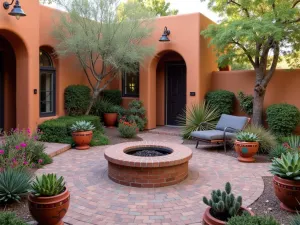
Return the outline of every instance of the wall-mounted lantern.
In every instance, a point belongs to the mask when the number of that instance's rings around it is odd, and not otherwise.
[[[13,8],[10,13],[7,14],[10,14],[8,15],[15,16],[17,20],[19,20],[21,16],[22,17],[26,16],[26,15],[22,9],[19,3],[19,0],[16,0],[15,5],[14,4]],[[4,2],[3,5],[4,9],[9,9],[9,7],[13,4],[15,0],[11,0],[13,1],[11,3],[7,2]]]
[[[161,42],[166,42],[170,41],[168,37],[170,34],[170,29],[169,31],[165,25],[164,31],[160,39],[158,40]]]

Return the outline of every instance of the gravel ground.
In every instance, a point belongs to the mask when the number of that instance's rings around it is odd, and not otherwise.
[[[143,139],[139,137],[132,138],[130,139],[124,138],[120,136],[118,131],[117,128],[104,128],[105,130],[105,134],[109,139],[110,142],[108,143],[111,145],[127,142],[142,141]]]
[[[275,194],[273,187],[273,183],[272,181],[273,177],[263,177],[264,185],[264,189],[263,193],[250,207],[256,215],[266,215],[274,217],[280,224],[285,225],[289,225],[292,216],[296,215],[280,209],[280,203]]]
[[[33,220],[30,214],[27,201],[27,197],[24,197],[21,201],[20,203],[14,203],[5,205],[1,205],[0,203],[0,212],[8,211],[13,212],[20,218],[27,222]]]

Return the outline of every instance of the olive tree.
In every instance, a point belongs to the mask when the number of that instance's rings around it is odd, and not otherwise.
[[[278,63],[282,57],[285,57],[291,67],[299,65],[300,33],[300,0],[201,0],[208,2],[208,7],[218,14],[222,19],[220,23],[211,25],[202,33],[206,38],[211,38],[210,44],[214,47],[217,52],[218,60],[219,65],[224,66],[230,64],[234,61],[240,63],[249,62],[255,71],[256,77],[254,86],[253,115],[252,120],[254,124],[262,124],[263,105],[266,89],[275,72]]]
[[[95,101],[101,92],[118,76],[123,72],[133,72],[137,70],[137,65],[144,60],[145,57],[153,53],[153,46],[146,45],[143,41],[151,36],[153,28],[153,15],[138,3],[127,4],[123,9],[123,13],[126,17],[119,18],[116,12],[120,1],[114,0],[55,0],[59,6],[64,8],[67,13],[61,13],[61,17],[55,24],[53,32],[54,37],[58,40],[56,51],[59,56],[64,56],[75,55],[84,72],[93,91],[92,97],[88,108],[85,114],[88,114]]]

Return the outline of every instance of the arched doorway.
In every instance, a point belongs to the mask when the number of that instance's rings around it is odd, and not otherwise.
[[[156,72],[156,87],[157,91],[156,100],[156,121],[157,125],[165,125],[178,126],[178,115],[182,113],[186,106],[186,101],[187,97],[186,94],[187,90],[186,73],[186,65],[185,61],[181,55],[174,51],[166,51],[161,54],[157,65]]]
[[[4,130],[8,130],[12,128],[16,127],[16,58],[14,50],[9,41],[2,36],[0,36],[0,128]]]

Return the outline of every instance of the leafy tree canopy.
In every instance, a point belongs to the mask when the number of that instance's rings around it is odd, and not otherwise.
[[[285,56],[286,60],[290,67],[296,67],[300,66],[299,55],[300,51],[300,0],[206,0],[210,9],[217,13],[223,20],[218,24],[210,25],[202,34],[206,37],[211,39],[210,44],[214,46],[217,53],[219,66],[223,67],[234,62],[241,64],[247,62],[251,64],[256,73],[256,81],[254,89],[254,101],[253,122],[256,124],[262,124],[263,102],[267,86],[272,77],[281,58]]]

